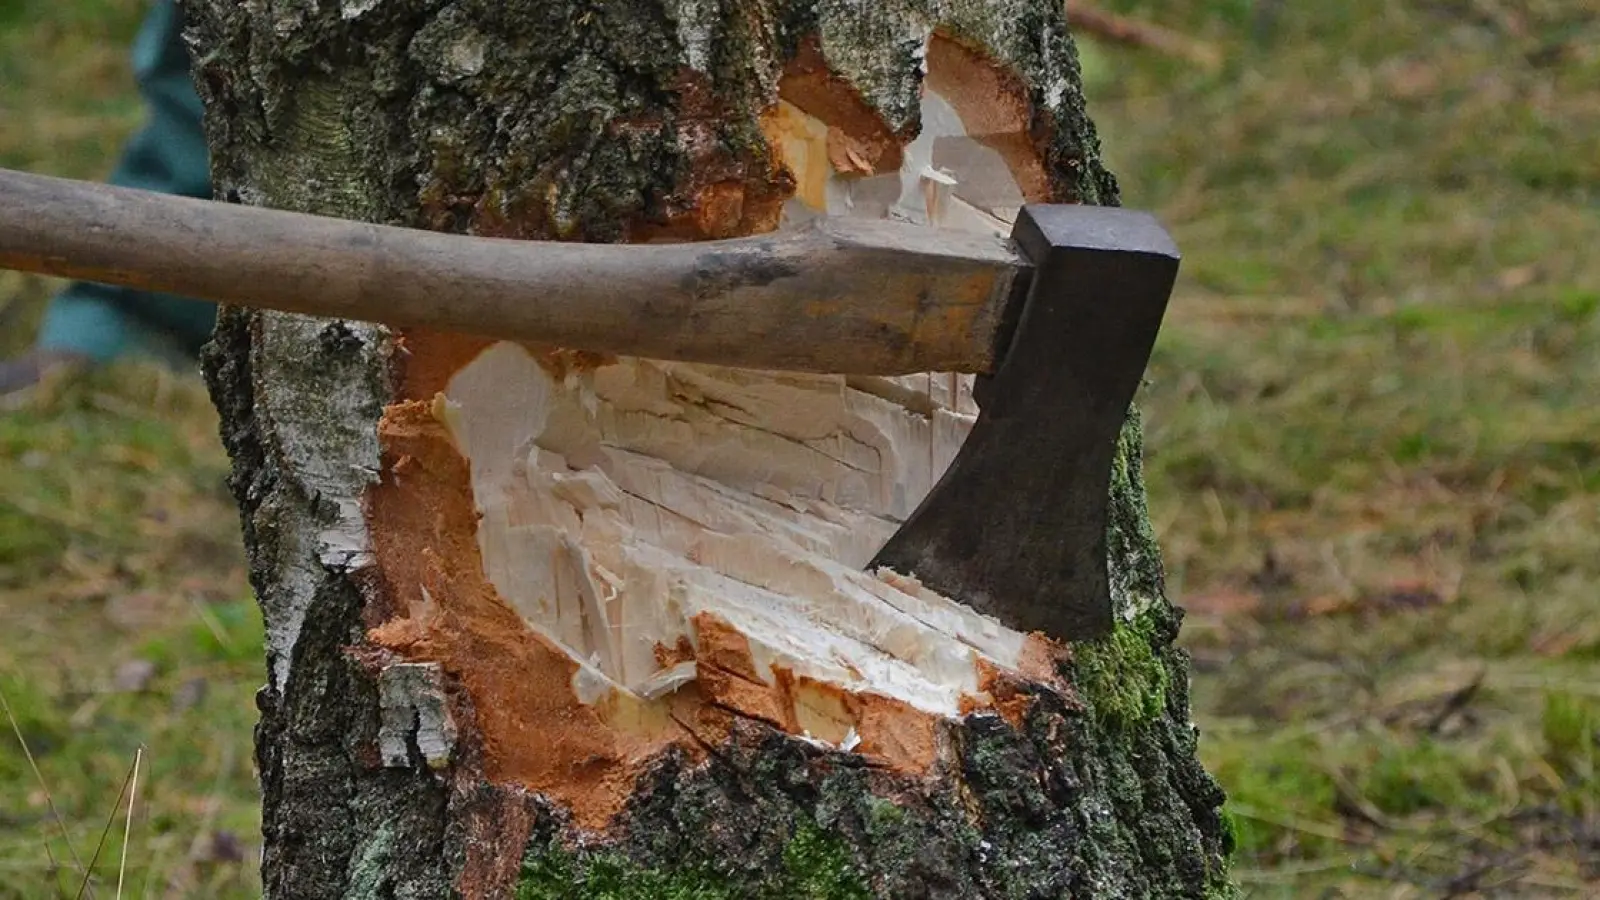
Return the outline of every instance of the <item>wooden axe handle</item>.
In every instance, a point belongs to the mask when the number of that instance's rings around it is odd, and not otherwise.
[[[876,375],[932,371],[987,372],[993,364],[995,331],[1023,262],[1006,239],[889,222],[821,218],[794,230],[737,239],[677,244],[586,244],[468,237],[201,200],[0,170],[0,267],[167,293],[247,307],[444,330],[598,352],[765,369]]]

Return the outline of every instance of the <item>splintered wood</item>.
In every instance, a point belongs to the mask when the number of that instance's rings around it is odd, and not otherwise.
[[[450,380],[444,414],[461,452],[473,462],[472,487],[480,511],[479,542],[490,582],[526,619],[610,681],[647,696],[671,689],[679,677],[658,664],[658,648],[694,638],[693,617],[710,613],[749,637],[757,673],[777,664],[812,678],[875,689],[933,713],[954,712],[962,693],[977,691],[974,649],[1006,661],[1017,658],[1020,637],[941,597],[899,587],[862,569],[948,466],[971,424],[972,414],[938,405],[926,416],[884,398],[848,387],[841,378],[783,376],[627,359],[558,381],[520,346],[498,343]]]
[[[394,542],[387,568],[439,587],[397,591],[402,609],[373,632],[375,642],[414,657],[442,658],[473,693],[491,769],[599,814],[605,802],[571,795],[575,775],[562,786],[549,757],[565,752],[539,729],[578,729],[596,783],[621,783],[627,767],[668,743],[714,744],[731,716],[755,719],[807,738],[875,755],[885,764],[921,770],[935,759],[937,721],[1001,703],[992,690],[997,671],[1050,681],[1052,648],[922,587],[908,575],[867,569],[870,560],[947,469],[976,419],[970,376],[932,373],[888,379],[800,375],[622,358],[580,358],[546,347],[418,341],[413,347],[412,407],[389,416],[389,452],[455,472],[441,452],[463,459],[475,521],[475,552],[426,566],[400,556],[424,553],[414,542]],[[820,118],[849,104],[824,102],[822,88],[788,91],[762,123],[769,142],[796,185],[780,228],[820,215],[902,219],[929,226],[1006,233],[1021,203],[1044,194],[1024,102],[999,75],[935,37],[923,105],[921,133],[888,153],[882,123]],[[501,645],[511,613],[532,648],[488,678],[481,648]],[[524,701],[498,683],[510,677],[545,696]],[[539,720],[560,705],[552,690],[567,699],[559,720]],[[519,707],[520,722],[507,721],[505,706]],[[404,491],[409,477],[397,472],[393,490]]]

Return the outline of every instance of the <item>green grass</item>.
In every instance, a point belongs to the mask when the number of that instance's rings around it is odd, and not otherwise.
[[[73,859],[90,860],[137,753],[141,757],[131,839],[127,844],[125,896],[224,897],[259,893],[252,863],[260,829],[249,732],[255,716],[253,696],[264,669],[261,622],[243,576],[235,521],[224,490],[225,463],[216,444],[214,415],[195,380],[131,364],[47,393],[0,419],[0,574],[0,695],[16,723],[0,722],[0,898],[75,897],[81,877]],[[123,855],[123,811],[95,866],[97,895],[110,896]],[[15,739],[19,733],[40,767],[36,777]]]
[[[1273,28],[1259,28],[1249,4],[1151,2],[1111,4],[1217,44],[1229,62],[1215,74],[1142,52],[1099,48],[1090,106],[1129,203],[1159,212],[1186,253],[1181,279],[1144,393],[1150,494],[1175,598],[1191,610],[1183,638],[1196,656],[1195,698],[1205,760],[1228,789],[1243,848],[1239,876],[1253,896],[1429,896],[1494,888],[1504,896],[1593,896],[1600,892],[1600,782],[1595,778],[1600,642],[1600,253],[1600,17],[1583,1],[1281,4]]]
[[[0,413],[0,698],[16,725],[0,714],[0,898],[78,897],[83,868],[93,862],[92,897],[114,897],[121,867],[124,897],[217,898],[258,896],[259,812],[252,762],[253,695],[264,672],[260,617],[244,579],[236,518],[225,491],[226,462],[216,438],[216,419],[197,380],[135,364],[41,393],[25,408]],[[0,1],[0,166],[94,180],[109,171],[121,142],[140,121],[129,62],[130,42],[147,6],[142,0]],[[24,347],[53,282],[0,271],[0,354]],[[137,757],[131,839],[124,841],[127,800],[119,798]],[[19,733],[39,766],[37,776],[18,744]]]
[[[1183,638],[1196,657],[1194,692],[1205,760],[1225,785],[1242,850],[1237,873],[1252,897],[1594,896],[1600,893],[1600,590],[1600,221],[1600,21],[1582,0],[1463,0],[1338,3],[1109,2],[1217,45],[1228,62],[1215,73],[1144,51],[1093,46],[1091,107],[1130,204],[1159,211],[1186,253],[1182,276],[1143,394],[1151,499],[1175,598],[1191,610]],[[128,860],[129,896],[250,897],[259,842],[250,755],[251,695],[263,678],[259,626],[244,578],[214,418],[195,380],[131,365],[46,395],[0,420],[0,682],[79,856],[90,858],[138,748],[144,753]],[[145,5],[134,0],[0,1],[0,165],[91,179],[104,174],[137,116],[126,49]],[[74,895],[71,853],[7,725],[0,723],[0,898]],[[0,272],[0,352],[17,349],[51,284]],[[97,895],[110,897],[122,851],[119,826],[98,857]],[[140,690],[118,689],[117,674],[136,661],[152,667]]]

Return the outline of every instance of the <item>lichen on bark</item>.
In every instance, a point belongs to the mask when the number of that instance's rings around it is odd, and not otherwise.
[[[365,642],[386,587],[344,527],[378,457],[370,442],[381,409],[400,396],[407,351],[381,328],[351,328],[278,315],[226,311],[206,360],[206,375],[222,417],[256,590],[277,643],[256,740],[264,797],[265,877],[268,897],[576,896],[576,886],[617,897],[995,898],[1227,896],[1229,839],[1218,788],[1196,761],[1186,658],[1173,644],[1180,616],[1168,602],[1144,499],[1137,415],[1125,429],[1112,486],[1111,565],[1120,625],[1108,640],[1075,647],[1063,691],[1017,681],[1005,715],[984,711],[941,725],[939,765],[912,775],[742,719],[698,758],[675,748],[650,761],[619,816],[600,833],[578,829],[567,812],[515,785],[488,783],[472,736],[472,702],[445,673],[458,735],[451,764],[437,771],[418,751],[407,765],[384,765],[379,673],[392,659]],[[761,134],[760,113],[780,96],[786,67],[809,45],[894,135],[915,135],[922,47],[934,31],[982,52],[1026,89],[1052,200],[1113,205],[1120,201],[1086,112],[1061,4],[1044,0],[905,0],[876,4],[815,0],[720,5],[683,0],[505,3],[488,0],[347,0],[337,3],[186,0],[219,195],[239,202],[432,229],[531,238],[601,241],[717,237],[769,228],[792,189]]]

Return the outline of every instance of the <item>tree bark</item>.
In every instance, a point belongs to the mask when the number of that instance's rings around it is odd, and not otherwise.
[[[1231,896],[1221,791],[1198,763],[1183,655],[1142,493],[1138,415],[1130,413],[1112,486],[1111,565],[1119,625],[1109,640],[1063,644],[1008,632],[894,574],[858,570],[948,462],[974,410],[963,378],[860,379],[665,365],[282,314],[224,310],[204,364],[227,446],[270,657],[256,738],[264,799],[264,880],[268,897],[1130,898]],[[613,242],[720,238],[774,230],[814,214],[911,217],[932,226],[999,230],[1021,200],[1117,204],[1117,183],[1102,165],[1060,2],[1012,0],[848,4],[827,0],[714,4],[693,0],[504,3],[493,0],[187,0],[185,5],[220,199],[416,228],[511,237]]]

